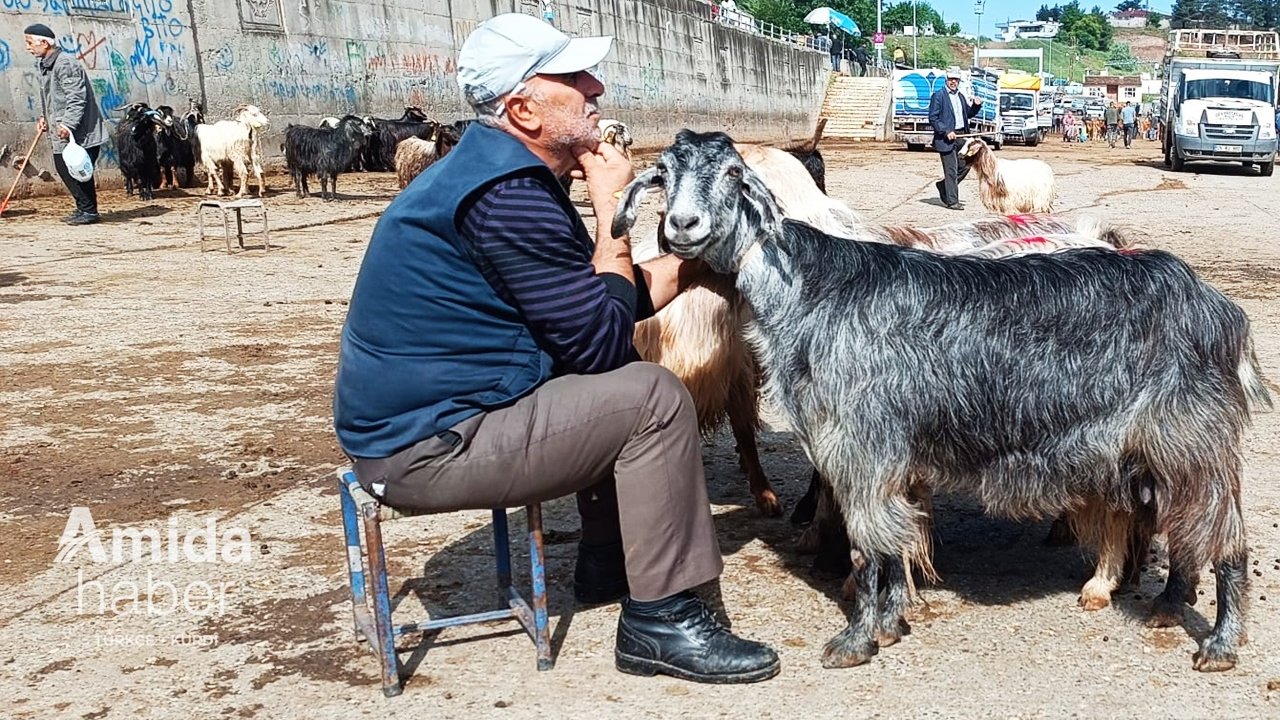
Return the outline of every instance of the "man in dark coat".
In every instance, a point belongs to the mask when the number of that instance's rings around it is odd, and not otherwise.
[[[71,136],[87,151],[91,160],[96,161],[100,146],[107,140],[107,131],[86,72],[73,56],[62,54],[52,30],[44,24],[37,23],[27,26],[24,31],[27,52],[38,58],[42,113],[37,122],[37,131],[50,131],[55,168],[76,203],[76,211],[62,219],[68,224],[79,225],[97,223],[99,218],[94,180],[80,181],[70,175],[62,156]]]
[[[962,143],[957,140],[957,135],[967,133],[969,120],[977,113],[982,104],[980,100],[968,101],[959,90],[960,74],[958,70],[949,70],[946,75],[945,88],[937,91],[931,96],[929,108],[929,121],[934,133],[932,146],[940,154],[945,177],[936,183],[940,199],[948,209],[964,210],[964,206],[959,202],[958,185],[968,174],[969,166],[957,154]]]

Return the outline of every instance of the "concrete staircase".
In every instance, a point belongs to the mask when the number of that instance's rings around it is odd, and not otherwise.
[[[859,140],[884,140],[887,136],[887,122],[892,101],[890,79],[881,77],[857,77],[837,75],[830,79],[820,117],[828,120],[823,136]]]

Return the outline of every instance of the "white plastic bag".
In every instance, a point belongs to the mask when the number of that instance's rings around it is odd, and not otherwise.
[[[75,142],[74,135],[69,132],[67,144],[62,153],[63,160],[68,169],[68,173],[77,181],[86,182],[92,178],[94,170],[93,163],[86,150]]]

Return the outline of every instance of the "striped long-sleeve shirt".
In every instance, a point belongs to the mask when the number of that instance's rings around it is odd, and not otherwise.
[[[580,218],[570,216],[552,194],[559,191],[532,177],[516,177],[496,184],[477,199],[460,222],[461,235],[469,242],[475,262],[498,295],[520,311],[541,347],[556,361],[557,373],[593,374],[610,371],[638,359],[633,343],[635,321],[651,315],[653,311],[641,274],[636,272],[637,285],[614,273],[597,273],[592,263],[593,244]]]

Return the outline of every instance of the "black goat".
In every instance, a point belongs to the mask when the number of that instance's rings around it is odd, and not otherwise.
[[[160,114],[144,103],[135,103],[125,107],[125,117],[113,131],[112,138],[119,155],[120,170],[125,182],[126,195],[133,195],[135,188],[141,200],[149,201],[154,199],[154,189],[159,185],[160,171],[156,133],[164,125]]]
[[[196,152],[193,146],[195,140],[194,127],[204,120],[202,113],[194,109],[181,117],[175,116],[172,106],[162,105],[157,108],[162,124],[157,131],[158,157],[161,176],[161,189],[178,187],[178,180],[183,188],[195,186],[195,177]]]
[[[396,148],[400,141],[415,134],[386,130],[393,126],[415,125],[425,123],[428,118],[420,108],[415,106],[407,106],[399,119],[390,119],[365,117],[365,122],[371,126],[372,134],[367,145],[362,154],[362,163],[365,171],[386,171],[395,169],[394,158]],[[426,139],[428,135],[416,134],[420,138]]]
[[[362,119],[351,114],[343,117],[335,128],[319,128],[291,125],[286,130],[284,143],[286,160],[292,175],[298,197],[308,197],[307,176],[313,172],[317,175],[322,186],[321,194],[323,199],[332,200],[336,195],[336,177],[346,170],[352,161],[364,148],[371,133]]]

